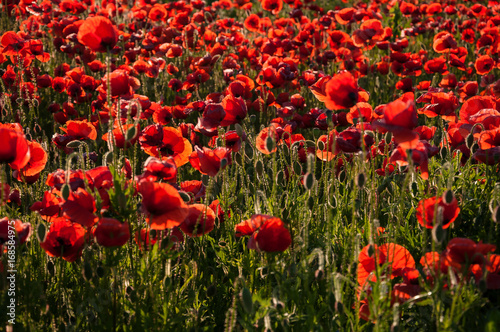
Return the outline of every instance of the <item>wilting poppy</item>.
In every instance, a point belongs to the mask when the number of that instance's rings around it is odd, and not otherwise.
[[[93,230],[93,234],[98,244],[105,247],[116,247],[123,246],[127,242],[130,237],[130,232],[129,225],[125,222],[123,223],[116,219],[112,218],[101,218],[98,223],[96,228]]]
[[[20,125],[16,124],[0,124],[0,142],[3,142],[0,145],[0,163],[9,163],[10,167],[14,169],[21,169],[26,166],[30,158],[30,151],[28,142],[25,137]]]
[[[193,151],[189,158],[191,165],[201,173],[206,175],[213,176],[217,175],[220,170],[224,169],[227,165],[231,164],[231,150],[227,148],[223,147],[219,147],[212,150],[204,147],[201,149],[195,145],[195,151]]]
[[[421,226],[431,229],[433,228],[438,219],[442,219],[441,222],[442,228],[445,229],[449,227],[453,221],[455,221],[458,216],[460,211],[457,200],[453,197],[452,203],[448,204],[445,203],[442,197],[432,197],[420,201],[417,208],[417,219]],[[436,217],[435,212],[437,212],[437,216]]]
[[[93,17],[87,18],[79,28],[77,38],[80,43],[88,47],[95,52],[105,52],[112,49],[116,44],[118,40],[118,30],[108,18],[101,16],[97,16]]]
[[[193,204],[189,206],[189,213],[182,224],[179,226],[184,233],[192,237],[198,237],[208,233],[212,231],[214,227],[215,223],[215,214],[213,210],[209,207],[203,204]]]
[[[51,225],[44,242],[40,243],[41,246],[49,256],[56,257],[60,257],[69,262],[73,262],[81,256],[85,240],[85,230],[80,224],[73,223],[65,218],[57,218]]]
[[[142,196],[142,209],[147,216],[147,221],[152,229],[161,230],[172,228],[181,224],[187,216],[189,212],[189,208],[184,202],[177,190],[169,184],[163,183],[155,183],[147,181],[142,181],[138,186],[139,191]]]

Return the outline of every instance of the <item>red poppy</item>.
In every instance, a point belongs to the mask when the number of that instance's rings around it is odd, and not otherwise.
[[[38,201],[33,204],[30,208],[30,210],[35,211],[39,213],[43,220],[50,221],[51,218],[58,216],[61,209],[59,204],[61,203],[61,199],[56,196],[49,191],[45,191],[43,197],[42,201]]]
[[[219,220],[219,223],[221,223],[225,222],[226,214],[226,213],[222,208],[219,200],[218,199],[213,201],[212,202],[209,206],[214,212],[216,216]],[[227,212],[227,216],[229,219],[231,215],[230,212]]]
[[[76,260],[81,256],[85,240],[85,229],[79,224],[73,223],[65,218],[57,218],[51,225],[44,242],[40,243],[40,245],[49,256],[54,257],[61,257],[68,262],[72,262]]]
[[[430,198],[421,200],[418,205],[417,210],[417,219],[421,226],[431,229],[433,228],[438,218],[441,219],[441,223],[443,230],[449,227],[453,221],[455,221],[458,216],[460,212],[456,198],[455,197],[449,205],[445,203],[442,197],[432,197]],[[438,212],[436,217],[435,212]]]
[[[172,228],[181,224],[187,216],[189,212],[189,208],[182,199],[176,189],[170,185],[165,183],[155,183],[147,181],[142,181],[138,186],[139,191],[142,196],[142,208],[147,217],[147,221],[152,229],[161,230]]]
[[[350,72],[344,72],[336,75],[326,82],[324,86],[324,97],[322,98],[327,108],[331,110],[348,109],[355,105],[358,101],[358,90],[357,81]]]
[[[142,149],[148,154],[157,158],[167,159],[171,157],[175,160],[177,168],[185,164],[189,161],[189,157],[192,152],[192,147],[188,140],[182,136],[182,133],[177,129],[170,127],[162,127],[159,125],[150,125],[143,130],[139,140]]]
[[[480,75],[485,75],[489,73],[495,66],[495,61],[488,55],[484,55],[477,58],[474,65],[476,72]]]
[[[271,124],[271,126],[265,128],[260,131],[256,139],[256,147],[261,153],[265,154],[269,154],[273,153],[277,151],[277,142],[279,141],[279,137],[278,133],[276,129],[277,126],[275,124]],[[274,146],[272,150],[268,150],[268,143],[267,145],[268,140],[273,140],[274,142]]]
[[[173,183],[177,182],[177,167],[173,159],[160,160],[154,157],[149,157],[144,164],[143,168],[144,172],[142,178],[146,179],[149,181],[156,181],[161,180]]]
[[[441,31],[434,36],[433,43],[433,48],[435,52],[440,53],[445,53],[450,51],[450,49],[453,49],[457,47],[457,44],[452,34],[446,31]]]
[[[416,101],[418,103],[427,103],[424,107],[418,110],[418,113],[424,114],[430,118],[434,117],[439,116],[448,121],[456,120],[455,110],[458,108],[459,104],[458,98],[451,92],[447,93],[441,92],[429,92],[419,97]]]
[[[269,11],[273,14],[276,15],[282,10],[283,6],[283,0],[262,0],[261,5],[262,3],[262,9]]]
[[[220,126],[227,126],[241,122],[245,118],[247,114],[247,109],[246,104],[241,97],[235,97],[232,95],[228,95],[223,99],[221,104],[225,112],[224,119],[221,121]]]
[[[82,188],[79,188],[75,191],[70,192],[68,199],[60,204],[63,215],[65,217],[72,222],[77,223],[85,227],[89,227],[93,226],[98,219],[94,213],[96,212],[96,204],[94,199],[92,195]]]
[[[189,206],[189,213],[182,224],[179,226],[184,233],[192,237],[198,237],[208,233],[212,231],[214,227],[215,223],[215,214],[213,210],[203,204],[193,204]]]
[[[121,121],[118,118],[113,126],[114,128],[112,131],[112,136],[108,133],[104,134],[102,137],[103,140],[110,142],[114,142],[118,148],[130,147],[134,145],[138,138],[140,133],[140,129],[139,124],[135,125],[132,123],[128,124],[124,124],[120,126],[117,121]],[[127,140],[125,136],[128,136],[129,130],[133,130],[134,126],[136,130],[132,132],[135,134]]]
[[[500,146],[500,128],[496,128],[496,129],[487,130],[483,131],[479,134],[478,144],[479,144],[480,149],[485,150]]]
[[[268,252],[281,252],[286,250],[291,244],[291,236],[289,231],[281,219],[273,216],[260,214],[251,216],[251,218],[240,223],[235,226],[236,237],[247,236],[247,235],[251,236],[247,246],[251,249],[255,249]]]
[[[402,246],[392,243],[378,245],[369,245],[363,248],[359,255],[358,260],[357,278],[359,286],[363,286],[368,281],[376,281],[375,271],[377,264],[380,268],[385,265],[387,268],[387,272],[390,276],[390,279],[403,276],[408,269],[415,269],[415,262],[412,256],[408,250]]]
[[[16,124],[0,124],[0,142],[3,142],[0,145],[0,163],[8,163],[12,169],[22,169],[27,165],[30,159],[30,151],[28,142],[25,137],[20,125]]]
[[[191,180],[189,181],[185,181],[181,182],[180,186],[182,191],[186,192],[191,198],[192,199],[188,202],[189,204],[200,201],[201,199],[205,197],[206,192],[206,188],[202,181],[196,180]]]
[[[467,264],[480,264],[484,265],[487,261],[486,256],[487,254],[496,250],[496,246],[491,244],[483,244],[482,242],[476,243],[472,240],[465,238],[454,238],[449,241],[445,250],[442,254],[445,266],[450,266],[459,271]]]
[[[80,43],[88,47],[95,52],[105,52],[111,50],[116,44],[118,40],[118,30],[108,18],[101,16],[97,16],[93,17],[87,18],[79,28],[77,38]]]
[[[122,246],[129,240],[130,236],[130,229],[128,224],[112,218],[101,218],[98,223],[96,228],[93,230],[93,234],[98,244],[105,247],[118,247]]]
[[[258,15],[256,14],[251,14],[245,19],[244,23],[244,27],[248,30],[254,32],[259,32],[260,26],[260,19]]]
[[[66,123],[66,128],[62,127],[59,128],[67,134],[64,136],[69,136],[73,140],[84,140],[88,139],[92,140],[96,140],[97,136],[97,132],[95,127],[91,123],[84,121],[71,120]]]
[[[405,96],[394,101],[386,105],[383,110],[383,117],[381,120],[377,120],[372,123],[374,128],[378,129],[382,129],[382,131],[388,131],[393,133],[395,142],[399,144],[403,144],[403,148],[411,148],[415,146],[418,141],[418,134],[413,130],[417,125],[417,113],[414,101],[413,100],[413,93],[410,98]]]
[[[195,145],[195,151],[190,155],[189,160],[192,166],[196,169],[201,173],[206,175],[213,176],[217,175],[219,171],[225,168],[226,166],[231,164],[231,150],[227,148],[223,147],[219,147],[212,150],[204,147],[201,149]]]
[[[23,244],[28,241],[30,236],[32,232],[32,228],[30,223],[23,223],[20,219],[10,220],[6,217],[0,219],[0,248],[5,244],[18,246]],[[11,236],[11,232],[8,231],[12,229],[12,225],[14,226],[15,232],[14,238]],[[4,249],[7,250],[7,247]],[[9,241],[13,240],[13,242]],[[1,256],[1,249],[0,254]]]
[[[19,181],[25,181],[28,183],[34,183],[39,177],[40,172],[44,169],[48,159],[47,153],[39,143],[34,141],[28,141],[28,145],[30,150],[30,158],[26,166],[20,170],[16,170],[13,175]]]

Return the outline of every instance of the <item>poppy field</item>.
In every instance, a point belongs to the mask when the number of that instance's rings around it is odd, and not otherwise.
[[[11,331],[500,331],[500,1],[434,1],[375,0],[363,2],[316,0],[184,0],[168,2],[153,0],[2,0],[0,6],[0,255],[0,326]]]

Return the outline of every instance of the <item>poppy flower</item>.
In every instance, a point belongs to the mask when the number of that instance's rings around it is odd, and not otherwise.
[[[225,115],[223,119],[220,123],[220,126],[227,126],[241,122],[247,115],[247,109],[246,104],[241,97],[235,97],[232,95],[228,95],[222,100],[221,104],[225,112]]]
[[[485,55],[478,57],[475,62],[474,67],[479,75],[485,75],[489,73],[495,66],[495,61],[488,55]]]
[[[324,89],[325,95],[324,102],[326,107],[331,110],[348,109],[355,105],[358,101],[358,92],[357,81],[350,72],[344,72],[336,75],[326,82]]]
[[[9,233],[9,229],[10,231],[13,223],[15,231],[14,245],[17,246],[21,245],[28,241],[30,236],[32,232],[32,228],[30,223],[23,223],[20,219],[10,220],[6,217],[0,219],[0,247],[6,243],[8,243],[12,238]],[[1,249],[0,252],[1,255]]]
[[[98,52],[105,52],[111,50],[115,46],[118,41],[118,30],[108,18],[101,16],[95,16],[93,17],[87,18],[79,28],[77,38],[80,43],[88,47],[93,51]]]
[[[123,124],[120,128],[120,125],[116,122],[121,120],[116,119],[114,126],[113,124],[114,129],[112,131],[112,136],[108,133],[104,134],[102,137],[103,140],[110,142],[114,142],[117,148],[121,148],[130,147],[134,145],[137,140],[139,136],[140,132],[139,124],[136,125],[132,123],[128,124]],[[128,140],[126,138],[130,130],[134,130],[133,127],[135,127],[134,135]]]
[[[479,146],[480,149],[485,150],[500,146],[500,128],[495,128],[497,129],[486,130],[482,131],[479,136],[478,142]]]
[[[213,210],[203,204],[193,204],[189,206],[189,213],[183,222],[179,226],[184,233],[192,237],[198,237],[208,233],[212,231],[214,227],[215,223],[215,214]]]
[[[405,272],[409,269],[415,269],[416,265],[412,256],[408,250],[402,246],[394,243],[387,243],[389,244],[375,245],[368,245],[363,248],[359,255],[358,259],[357,280],[359,285],[362,286],[368,281],[376,281],[375,272],[377,265],[380,267],[387,265],[387,272],[391,279],[398,277],[402,277]]]
[[[269,11],[273,14],[276,15],[282,10],[283,6],[283,0],[262,0],[261,4],[263,9],[267,11]]]
[[[201,173],[206,175],[213,176],[217,175],[220,170],[224,169],[227,165],[231,164],[231,150],[227,148],[223,147],[219,147],[212,150],[204,147],[201,149],[195,145],[195,151],[193,151],[189,158],[189,160],[192,166]]]
[[[69,262],[73,262],[81,256],[85,241],[86,230],[79,224],[73,223],[65,218],[57,218],[51,225],[44,242],[40,243],[40,245],[49,256],[54,257],[60,257]]]
[[[240,223],[235,226],[236,237],[247,236],[251,236],[247,246],[251,249],[255,249],[268,252],[281,252],[286,250],[291,244],[291,236],[289,231],[281,219],[276,217],[260,214],[252,215],[251,218]]]
[[[43,196],[42,201],[38,201],[33,204],[30,208],[31,211],[35,211],[39,213],[43,220],[50,221],[51,218],[58,216],[61,209],[60,207],[61,199],[49,191],[45,191]]]
[[[97,136],[97,132],[95,127],[91,123],[84,121],[71,120],[66,123],[66,128],[62,127],[59,128],[67,134],[63,136],[69,137],[73,140],[85,140],[89,139],[92,140],[96,140]]]
[[[143,170],[144,170],[142,177],[150,181],[156,181],[161,180],[173,183],[177,182],[177,167],[172,159],[161,160],[157,158],[153,157],[149,157],[144,164]]]
[[[205,197],[206,192],[206,188],[202,181],[196,180],[192,180],[188,181],[184,181],[180,183],[180,186],[181,190],[188,194],[191,198],[191,199],[188,203],[190,204],[194,202],[200,201],[201,199]]]
[[[477,243],[470,239],[464,238],[453,238],[448,243],[445,250],[443,251],[442,255],[445,265],[460,270],[464,267],[465,264],[485,264],[487,261],[486,256],[487,254],[496,250],[496,246],[491,244],[485,244],[481,242]]]
[[[403,96],[403,97],[396,100],[386,105],[383,109],[383,119],[374,121],[372,124],[375,129],[392,132],[395,140],[397,144],[403,144],[403,147],[410,148],[414,146],[418,141],[418,134],[413,130],[417,125],[417,111],[412,96],[410,97]]]
[[[30,184],[35,182],[38,180],[40,172],[44,169],[48,159],[47,153],[39,143],[34,141],[28,141],[28,145],[30,150],[30,158],[26,166],[19,170],[14,171],[13,176],[19,181],[25,181]]]
[[[258,15],[256,14],[251,14],[245,19],[244,23],[244,27],[248,30],[254,32],[259,32],[260,26],[260,19]]]
[[[457,47],[457,43],[454,38],[452,34],[446,31],[441,31],[434,36],[433,41],[433,48],[435,52],[439,53],[443,53],[450,52],[450,50],[455,48]]]
[[[265,154],[269,154],[273,153],[277,151],[277,143],[279,140],[279,136],[275,124],[271,124],[271,126],[262,129],[257,136],[256,141],[256,147],[261,153]],[[272,150],[268,150],[268,148],[267,141],[270,139],[274,141],[274,146]]]
[[[220,223],[221,223],[225,222],[226,214],[226,213],[222,208],[218,199],[217,199],[213,201],[212,202],[209,206],[214,212]],[[227,212],[227,217],[230,218],[230,212]]]
[[[177,129],[170,127],[162,127],[158,125],[150,125],[143,130],[139,140],[142,149],[148,154],[157,158],[166,159],[173,157],[177,167],[179,167],[187,163],[192,152],[192,147],[188,140],[182,136],[182,133]]]
[[[98,223],[96,228],[93,230],[93,234],[98,244],[105,247],[118,247],[122,246],[129,240],[130,236],[130,232],[129,225],[120,221],[116,219],[110,218],[101,218]]]
[[[179,225],[183,222],[189,213],[189,209],[176,189],[170,185],[165,183],[155,183],[147,181],[139,182],[138,188],[139,192],[142,196],[142,209],[147,216],[146,220],[152,229],[160,230],[169,229]]]
[[[418,205],[417,210],[417,219],[421,226],[431,229],[433,228],[438,218],[441,219],[441,223],[443,230],[449,227],[453,221],[455,221],[459,214],[460,210],[456,199],[455,197],[449,205],[445,203],[442,197],[432,197],[430,198],[421,200]],[[438,214],[438,216],[435,216],[435,210]]]
[[[84,189],[79,188],[75,191],[70,192],[68,199],[60,204],[63,215],[65,217],[72,222],[77,223],[85,227],[89,227],[93,226],[98,219],[94,213],[96,212],[96,204],[93,196]]]
[[[20,125],[16,124],[0,124],[0,141],[3,144],[0,144],[0,163],[8,163],[12,169],[18,170],[24,168],[28,164],[30,157],[30,151],[28,142],[25,137]]]

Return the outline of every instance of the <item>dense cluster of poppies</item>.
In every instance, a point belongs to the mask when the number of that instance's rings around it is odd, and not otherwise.
[[[31,184],[44,180],[47,188],[30,209],[38,213],[47,229],[39,243],[48,255],[74,262],[93,241],[104,247],[119,247],[134,242],[143,249],[167,237],[172,244],[184,241],[184,236],[197,237],[208,233],[230,216],[213,197],[207,197],[205,185],[201,180],[179,181],[178,169],[192,167],[197,176],[218,177],[227,167],[231,167],[243,144],[254,146],[261,154],[272,155],[296,147],[298,163],[305,165],[297,173],[304,184],[308,159],[315,158],[317,163],[335,162],[336,174],[357,156],[378,166],[376,172],[380,178],[417,170],[423,180],[429,179],[430,158],[459,155],[462,166],[482,163],[498,168],[500,161],[500,82],[498,78],[500,43],[500,5],[494,0],[488,5],[447,1],[420,4],[416,1],[375,1],[327,11],[310,0],[221,0],[210,3],[200,0],[161,3],[154,0],[127,2],[109,0],[101,2],[68,0],[48,2],[6,0],[1,8],[2,14],[19,20],[19,31],[5,31],[0,38],[1,91],[0,160],[13,182]],[[426,254],[420,262],[426,274],[422,276],[408,250],[395,243],[366,246],[361,252],[357,269],[362,318],[368,318],[369,283],[376,281],[374,271],[383,278],[403,277],[403,281],[393,286],[393,301],[403,301],[419,294],[422,284],[451,269],[459,278],[485,279],[488,288],[500,288],[500,262],[493,246],[455,237],[448,244],[445,251]],[[278,216],[256,214],[234,226],[235,237],[250,236],[247,247],[265,252],[284,252],[292,245],[291,227]],[[83,169],[47,169],[50,152],[55,155],[52,143],[61,155],[79,152],[86,162],[107,161],[102,151],[128,151],[135,148],[146,157],[139,175],[125,157],[119,164]],[[423,198],[416,209],[416,219],[423,228],[448,228],[460,215],[459,203],[451,191],[442,195]],[[49,141],[22,127],[33,123],[22,113],[35,107],[51,131]],[[13,189],[3,174],[0,180],[0,205],[21,203],[19,189]],[[15,221],[19,246],[30,238],[31,225]],[[123,216],[123,196],[141,203],[137,210]],[[261,124],[255,136],[249,136],[250,117],[270,120]],[[366,82],[396,77],[395,86],[374,87]],[[146,86],[152,79],[165,81],[166,91],[153,91]],[[4,241],[6,218],[0,220],[0,247]],[[243,20],[223,17],[225,10],[234,10]],[[138,228],[130,226],[131,215],[144,221]],[[418,37],[425,36],[430,44],[415,48]],[[286,170],[286,179],[292,179],[292,169]],[[314,140],[312,129],[322,132]],[[84,154],[84,147],[98,147]],[[43,98],[56,95],[55,102]],[[384,98],[378,89],[388,90]],[[412,23],[401,29],[400,22]],[[43,170],[49,175],[40,179]]]

